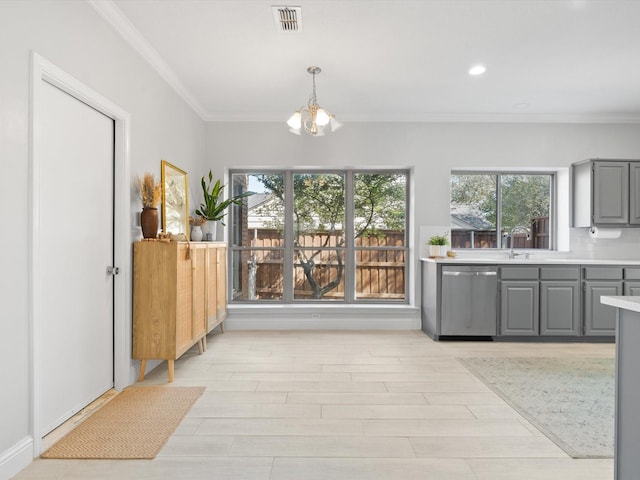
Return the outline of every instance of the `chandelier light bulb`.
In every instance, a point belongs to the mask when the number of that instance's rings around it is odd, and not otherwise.
[[[341,128],[343,125],[343,123],[336,119],[334,115],[331,115],[330,124],[331,131],[334,132]]]
[[[329,115],[327,113],[323,108],[319,108],[316,113],[316,124],[320,126],[325,126],[329,123],[330,119]]]
[[[301,112],[302,111],[298,110],[288,119],[287,124],[288,125],[293,129],[299,129],[301,128],[302,120]]]

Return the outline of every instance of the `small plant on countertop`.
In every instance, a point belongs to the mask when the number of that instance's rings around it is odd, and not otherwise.
[[[429,245],[433,245],[442,246],[449,245],[449,241],[447,237],[448,233],[449,232],[446,232],[442,235],[435,235],[431,237],[430,238],[427,243]]]

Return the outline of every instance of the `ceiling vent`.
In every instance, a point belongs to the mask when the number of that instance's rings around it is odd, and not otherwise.
[[[272,6],[272,9],[277,31],[285,33],[296,33],[302,31],[301,7],[295,6]]]

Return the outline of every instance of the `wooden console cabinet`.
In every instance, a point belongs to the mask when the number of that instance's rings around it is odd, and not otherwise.
[[[174,361],[197,343],[201,354],[206,348],[206,334],[219,325],[224,333],[223,322],[226,316],[226,245],[218,242],[176,242],[142,241],[134,244],[133,333],[133,358],[141,360],[139,382],[144,379],[147,359],[168,360],[169,382],[174,380]]]

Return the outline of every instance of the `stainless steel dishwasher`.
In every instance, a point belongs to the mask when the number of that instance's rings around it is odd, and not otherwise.
[[[441,336],[492,336],[497,334],[497,267],[485,265],[471,266],[442,266],[441,289]]]

